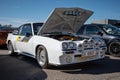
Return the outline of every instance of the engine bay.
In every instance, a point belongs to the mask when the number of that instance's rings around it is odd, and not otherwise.
[[[68,34],[44,34],[45,37],[49,37],[60,41],[71,40],[72,41],[83,40],[84,38],[74,35]]]

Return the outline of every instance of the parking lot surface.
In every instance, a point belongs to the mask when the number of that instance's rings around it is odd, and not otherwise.
[[[47,69],[41,69],[41,68],[37,63],[35,59],[26,56],[20,55],[10,56],[6,48],[2,48],[0,51],[0,80],[120,80],[120,58],[118,57],[114,57],[107,55],[106,55],[105,59],[101,60],[86,62],[87,63],[83,63],[72,65],[66,66],[62,66],[54,67],[56,66],[51,66]]]

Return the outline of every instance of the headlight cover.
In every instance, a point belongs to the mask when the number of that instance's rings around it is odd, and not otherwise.
[[[73,42],[64,42],[63,41],[62,46],[63,51],[70,50],[75,50],[77,46],[77,44]]]
[[[68,48],[68,43],[67,42],[63,42],[62,45],[63,50],[67,50]]]
[[[87,48],[89,45],[88,40],[84,40],[83,44],[84,48]]]
[[[76,48],[76,44],[72,42],[69,42],[69,45],[70,49],[75,49]]]
[[[89,39],[88,42],[89,42],[89,46],[90,48],[94,48],[95,44],[95,43],[93,39]]]
[[[82,44],[79,44],[78,47],[79,52],[81,52],[84,48]]]

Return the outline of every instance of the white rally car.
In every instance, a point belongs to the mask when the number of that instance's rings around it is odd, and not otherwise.
[[[87,38],[85,39],[80,37],[76,35],[75,34],[83,24],[90,16],[93,12],[91,11],[79,8],[56,8],[52,13],[44,24],[42,23],[27,23],[20,26],[19,29],[8,35],[7,42],[9,53],[13,54],[17,53],[26,55],[31,57],[36,58],[39,64],[42,68],[47,68],[49,64],[58,65],[64,65],[77,63],[89,61],[94,60],[101,59],[105,57],[106,46],[103,40],[99,39]]]

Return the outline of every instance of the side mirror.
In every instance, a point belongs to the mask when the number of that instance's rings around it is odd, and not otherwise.
[[[18,35],[19,33],[19,31],[17,30],[15,30],[11,33],[14,35]]]
[[[103,36],[103,32],[98,32],[97,35]]]
[[[25,35],[26,37],[30,37],[32,35],[30,33],[26,33]]]

